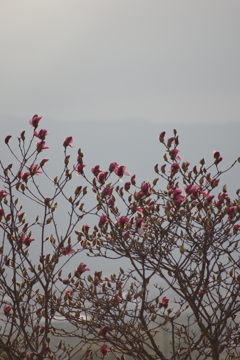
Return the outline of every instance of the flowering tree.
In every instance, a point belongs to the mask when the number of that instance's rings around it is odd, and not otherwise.
[[[116,359],[170,359],[239,359],[240,330],[238,314],[240,309],[239,230],[240,206],[238,189],[234,200],[229,196],[225,185],[219,190],[221,175],[232,168],[240,159],[236,160],[229,168],[221,170],[219,165],[223,158],[218,151],[213,152],[213,163],[207,166],[202,158],[199,166],[192,166],[178,155],[179,138],[175,129],[174,136],[166,140],[164,131],[158,138],[165,148],[164,163],[153,167],[157,176],[151,183],[146,181],[138,185],[136,175],[131,176],[130,181],[122,182],[130,173],[126,171],[126,167],[114,162],[102,171],[99,165],[92,166],[93,179],[88,179],[84,172],[83,153],[78,149],[76,164],[71,164],[68,148],[73,146],[74,137],[68,137],[63,141],[64,155],[64,169],[60,175],[52,178],[44,171],[48,159],[41,156],[47,147],[45,140],[48,133],[45,129],[37,131],[41,118],[36,114],[30,121],[33,128],[32,138],[27,143],[24,130],[19,137],[19,155],[11,149],[11,135],[4,139],[14,158],[14,164],[4,164],[1,160],[1,173],[2,189],[0,193],[0,224],[2,231],[0,285],[0,321],[1,325],[0,348],[9,359],[72,359],[75,355],[84,359],[102,359],[108,355]],[[120,260],[125,263],[111,274],[105,274],[99,269],[90,270],[83,261],[67,275],[65,269],[71,267],[72,260],[85,254],[107,260]],[[64,223],[65,231],[60,233],[57,220],[59,210],[58,203],[68,212]],[[95,194],[95,205],[87,209],[83,202],[89,190]],[[80,175],[78,186],[73,189],[67,185],[73,180],[73,174]],[[160,190],[157,183],[160,178],[165,181],[166,187]],[[25,213],[24,206],[33,203],[30,213]],[[50,185],[41,182],[43,176]],[[77,340],[72,345],[71,339]]]

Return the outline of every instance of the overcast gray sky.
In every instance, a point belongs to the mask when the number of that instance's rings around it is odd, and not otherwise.
[[[94,165],[100,164],[103,170],[107,170],[109,161],[117,161],[133,174],[137,174],[139,180],[151,181],[155,176],[152,168],[156,163],[163,164],[162,156],[164,149],[160,145],[156,136],[162,131],[167,129],[169,137],[174,126],[179,130],[181,156],[193,165],[197,164],[200,158],[206,155],[208,164],[212,161],[212,150],[223,152],[224,168],[239,156],[240,108],[240,48],[239,44],[240,24],[240,0],[164,0],[0,0],[0,118],[3,138],[10,133],[16,137],[23,130],[31,131],[28,121],[36,112],[43,117],[41,126],[50,132],[47,142],[51,149],[44,152],[43,157],[50,157],[53,161],[46,164],[46,169],[58,174],[63,155],[62,142],[65,136],[75,136],[74,149],[70,149],[74,160],[78,147],[82,148],[86,156],[86,172]],[[230,189],[239,187],[239,166],[228,179]],[[0,143],[0,150],[4,161],[8,159]]]
[[[1,53],[0,62],[1,122],[9,116],[20,117],[28,117],[36,112],[53,119],[65,121],[99,120],[141,120],[160,123],[172,122],[179,123],[225,123],[239,120],[240,96],[240,48],[239,44],[240,24],[240,2],[221,0],[165,0],[40,0],[0,0],[0,42]]]

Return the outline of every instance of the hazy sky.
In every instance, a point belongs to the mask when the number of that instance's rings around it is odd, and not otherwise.
[[[2,139],[10,133],[16,137],[23,130],[32,131],[27,121],[36,113],[44,117],[40,126],[50,131],[46,144],[51,147],[42,156],[51,158],[52,162],[46,163],[46,169],[57,175],[63,158],[62,141],[65,136],[75,136],[74,149],[69,149],[74,163],[78,147],[82,148],[85,154],[86,172],[94,165],[100,164],[103,170],[107,170],[109,162],[116,161],[123,165],[140,180],[151,181],[156,175],[152,170],[156,163],[163,164],[162,155],[164,150],[156,138],[161,131],[167,130],[170,137],[175,126],[179,131],[181,156],[193,165],[197,164],[200,158],[206,156],[209,164],[212,160],[212,151],[217,150],[223,153],[225,168],[239,156],[240,110],[240,48],[239,44],[240,24],[240,0],[202,0],[52,0],[0,0],[0,115]],[[227,177],[231,192],[239,186],[239,166]],[[1,158],[8,161],[3,141],[0,145]],[[87,260],[87,264],[97,259]],[[82,177],[78,177],[79,185]]]
[[[1,100],[0,113],[2,123],[9,117],[20,118],[28,118],[30,114],[38,113],[54,120],[69,121],[98,120],[141,120],[160,123],[172,122],[177,123],[226,123],[239,120],[240,101],[240,48],[239,44],[240,24],[240,2],[221,0],[165,0],[117,0],[0,0],[0,46],[1,50],[0,65],[1,78],[0,85]]]

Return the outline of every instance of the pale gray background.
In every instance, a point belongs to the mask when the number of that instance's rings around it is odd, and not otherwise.
[[[27,121],[36,113],[44,117],[40,126],[51,132],[46,143],[52,148],[43,152],[43,157],[51,157],[52,162],[45,167],[57,176],[63,159],[62,143],[65,136],[75,136],[75,147],[69,151],[74,157],[79,146],[83,149],[88,170],[97,163],[106,171],[109,162],[116,161],[123,165],[133,174],[138,174],[139,180],[151,180],[155,177],[153,166],[158,162],[162,164],[163,147],[159,144],[157,135],[166,129],[170,138],[172,128],[177,128],[180,135],[180,156],[194,165],[204,156],[211,162],[213,149],[223,153],[224,164],[229,164],[240,155],[239,137],[240,131],[239,111],[240,107],[240,48],[239,44],[240,24],[240,2],[216,0],[175,1],[147,0],[38,0],[0,0],[0,114],[2,140],[8,133],[18,137],[20,132],[26,129],[28,134],[32,131]],[[239,187],[239,166],[226,178],[230,192]],[[1,159],[8,160],[5,149],[1,143]]]

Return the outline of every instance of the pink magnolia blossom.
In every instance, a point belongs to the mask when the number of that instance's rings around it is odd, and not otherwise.
[[[109,164],[109,171],[112,172],[113,172],[116,167],[118,167],[118,163],[114,162],[113,162]]]
[[[114,200],[113,199],[109,199],[107,203],[107,204],[109,207],[113,207],[115,204]]]
[[[205,290],[200,290],[202,289],[198,290],[198,295],[203,296],[205,294],[206,294],[207,291]]]
[[[82,230],[84,233],[88,233],[90,229],[90,225],[88,224],[86,224],[82,226]]]
[[[83,154],[81,153],[81,154],[77,156],[77,162],[80,164],[82,164]],[[79,150],[81,151],[81,149]]]
[[[91,271],[89,270],[91,269],[87,268],[87,265],[81,262],[78,267],[78,268],[74,270],[74,275],[79,278],[81,275],[82,274],[87,271]]]
[[[131,182],[128,182],[124,184],[124,187],[125,191],[129,191],[129,190],[131,186]]]
[[[146,208],[149,208],[155,205],[155,203],[156,202],[152,201],[150,203],[146,205]]]
[[[110,349],[108,349],[108,345],[104,344],[103,344],[100,349],[101,354],[104,356],[104,357],[110,355],[108,353],[113,351]]]
[[[151,187],[150,183],[146,183],[145,180],[141,185],[141,190],[145,195],[150,193],[149,192],[149,191]]]
[[[37,131],[34,132],[34,136],[35,136],[40,139],[43,140],[45,140],[45,138],[49,133],[46,129],[42,129],[37,132]]]
[[[107,187],[103,189],[101,193],[103,197],[109,197],[112,193],[112,189],[109,187]]]
[[[197,167],[196,164],[193,168],[193,170],[192,170],[194,174],[197,174],[198,170],[197,172]]]
[[[124,177],[122,176],[125,175],[129,176],[130,174],[131,173],[126,171],[126,166],[116,166],[114,169],[115,174],[120,178]]]
[[[211,178],[211,174],[209,172],[206,176],[207,181],[209,182],[212,188],[213,188],[217,187],[220,180],[221,179]]]
[[[226,193],[221,193],[221,191],[218,195],[218,199],[224,201],[225,199],[227,203],[230,203],[230,198],[228,194]]]
[[[200,200],[200,202],[196,204],[196,206],[198,210],[199,211],[203,209],[203,204]]]
[[[213,156],[215,159],[219,159],[222,154],[221,153],[217,151],[213,151]]]
[[[182,192],[182,190],[176,187],[174,187],[170,189],[168,193],[170,196],[174,197],[174,198],[179,196]]]
[[[13,136],[10,135],[6,136],[6,137],[4,141],[5,141],[5,144],[8,144],[10,139],[10,138]]]
[[[175,140],[175,137],[172,137],[168,139],[167,143],[167,147],[170,147]]]
[[[25,141],[25,131],[22,131],[20,134],[21,139],[24,141]]]
[[[141,185],[141,191],[137,192],[136,190],[134,193],[134,197],[136,200],[145,199],[145,198],[150,196],[152,194],[151,185],[149,183],[143,182]]]
[[[41,316],[42,308],[40,308],[36,310],[36,314],[37,316]]]
[[[215,199],[214,203],[216,207],[220,208],[223,203],[223,201],[221,200],[216,201]]]
[[[42,140],[41,142],[37,142],[36,144],[37,150],[37,152],[40,152],[45,149],[49,149],[49,147],[45,145],[45,141]]]
[[[160,133],[158,137],[159,137],[159,140],[162,144],[164,141],[164,140],[166,132],[165,131],[161,133]]]
[[[206,201],[207,203],[211,203],[214,197],[214,195],[207,194],[206,197]]]
[[[228,220],[230,222],[232,222],[232,220],[234,217],[236,213],[237,208],[236,206],[233,206],[226,208],[226,210],[225,210],[228,215],[229,215]]]
[[[184,162],[183,161],[182,166],[183,171],[187,171],[190,164],[189,162]]]
[[[108,173],[109,172],[101,172],[100,174],[99,172],[97,179],[100,184],[104,184],[106,180]]]
[[[84,170],[83,170],[86,165],[84,164],[78,164],[73,166],[74,170],[78,172],[78,175],[80,175],[84,173]]]
[[[78,186],[75,190],[75,192],[74,190],[75,195],[79,195],[82,191],[82,186]]]
[[[47,158],[45,158],[41,160],[40,163],[40,167],[43,167],[48,160],[49,162],[49,159]]]
[[[85,246],[85,241],[84,240],[80,240],[79,243],[81,246]]]
[[[184,196],[182,194],[182,190],[178,188],[174,187],[175,188],[171,188],[168,193],[169,193],[169,195],[172,199],[175,206],[179,206],[182,202],[184,200]]]
[[[74,293],[75,292],[71,289],[64,289],[65,294],[67,295],[69,299],[71,299]]]
[[[105,336],[109,330],[109,327],[108,326],[104,326],[100,328],[102,329],[99,330],[99,335],[101,335]]]
[[[207,181],[210,182],[211,180],[215,180],[211,178],[211,173],[208,173],[206,176]]]
[[[213,188],[218,186],[220,179],[211,179],[210,183],[212,187]]]
[[[121,297],[117,296],[114,296],[109,299],[111,303],[113,303],[115,305],[121,305],[121,301],[122,301]]]
[[[71,244],[67,245],[69,246],[60,249],[60,251],[63,255],[68,256],[69,256],[76,253],[77,251],[73,249]]]
[[[129,218],[122,216],[120,218],[119,216],[116,223],[120,225],[124,228],[125,226],[130,220]]]
[[[27,182],[28,178],[30,175],[30,173],[29,172],[25,172],[21,174],[21,179],[25,182]]]
[[[11,311],[12,311],[12,306],[8,305],[6,305],[3,307],[3,311],[5,316],[9,316]]]
[[[228,207],[226,210],[226,213],[229,214],[230,214],[234,213],[237,209],[237,207],[235,206],[230,206],[232,207]]]
[[[213,156],[215,160],[214,163],[216,165],[220,163],[223,159],[221,156],[222,154],[218,151],[213,151]]]
[[[137,218],[135,222],[136,228],[138,229],[142,228],[142,224],[144,220],[141,218]]]
[[[123,233],[123,237],[125,240],[129,238],[132,238],[131,234],[130,236],[130,231],[126,231]]]
[[[178,157],[178,153],[181,151],[179,149],[175,148],[176,149],[171,150],[170,155],[172,160],[177,159],[181,161],[182,161],[182,159],[179,155]]]
[[[141,191],[136,191],[135,189],[134,194],[134,199],[138,201],[139,200],[143,198],[141,197],[147,197],[145,196],[144,195]]]
[[[239,224],[235,224],[233,227],[233,233],[236,234],[240,231],[240,225]]]
[[[214,163],[215,163],[215,165],[219,164],[223,159],[223,157],[218,157],[220,158],[216,159]]]
[[[22,244],[26,245],[27,247],[30,246],[31,242],[36,240],[33,238],[29,238],[31,237],[24,236],[22,239]]]
[[[42,173],[42,171],[38,169],[40,169],[40,166],[38,165],[33,164],[29,167],[30,173],[31,177],[32,176],[36,174]]]
[[[67,146],[72,147],[73,147],[74,138],[70,136],[71,137],[66,137],[63,143],[63,145],[66,149]]]
[[[6,197],[8,195],[5,191],[4,193],[4,190],[0,190],[0,201],[2,201],[2,199]]]
[[[192,184],[192,183],[188,185],[185,189],[187,195],[191,195],[194,198],[200,197],[199,196],[202,192],[202,188],[195,184]]]
[[[144,222],[144,219],[141,217],[135,219],[135,225],[132,227],[135,227],[137,231],[140,236],[143,236],[145,232],[144,229],[148,228],[147,227]],[[143,209],[137,209],[137,211],[141,213],[142,216],[143,210]]]
[[[167,297],[163,297],[161,301],[160,300],[160,305],[166,308],[168,307],[169,299]]]
[[[92,173],[96,176],[99,176],[97,175],[103,171],[101,170],[99,165],[97,165],[91,168]]]
[[[225,199],[225,193],[220,192],[218,195],[218,199],[224,201]]]
[[[176,174],[180,168],[180,165],[177,163],[173,163],[171,166],[171,170],[168,171],[171,173]]]
[[[23,212],[24,213],[20,213],[18,212],[17,214],[19,222],[20,221],[22,221],[24,216],[27,215]]]
[[[99,226],[103,226],[105,224],[109,222],[109,220],[107,216],[105,215],[101,215],[99,219]]]
[[[131,177],[131,181],[132,185],[136,185],[136,175],[134,175]]]
[[[29,120],[30,125],[32,125],[35,129],[37,128],[39,123],[42,118],[43,117],[39,117],[37,114],[33,116],[32,119]]]

